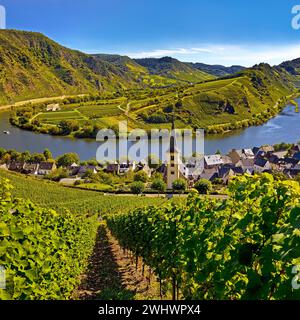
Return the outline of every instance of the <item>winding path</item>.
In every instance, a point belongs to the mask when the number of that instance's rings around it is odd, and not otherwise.
[[[38,103],[42,103],[50,101],[58,100],[62,100],[66,98],[78,97],[82,97],[88,95],[86,94],[81,94],[77,95],[65,95],[53,97],[48,97],[32,99],[20,101],[13,104],[5,105],[0,106],[0,110],[3,110],[8,109],[12,107],[15,107],[22,106],[29,103],[34,103],[34,104]]]

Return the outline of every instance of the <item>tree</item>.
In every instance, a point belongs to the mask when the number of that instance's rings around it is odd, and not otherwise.
[[[148,176],[145,171],[141,171],[137,172],[134,176],[134,181],[137,182],[139,181],[145,183],[148,181]]]
[[[80,160],[78,155],[75,153],[67,153],[61,156],[57,159],[57,163],[58,167],[66,167],[72,165],[74,163],[78,164]]]
[[[194,186],[194,188],[201,194],[208,194],[212,189],[212,183],[209,181],[205,179],[200,179],[199,182],[198,180]]]
[[[21,159],[21,153],[18,152],[14,150],[9,150],[8,152],[10,155],[12,161],[20,161]]]
[[[172,189],[175,191],[184,192],[187,188],[187,182],[183,179],[178,179],[174,181],[172,185]]]
[[[84,180],[85,179],[89,179],[93,177],[94,173],[92,169],[87,169],[85,173],[83,175]]]
[[[53,158],[52,154],[50,150],[46,148],[43,153],[45,157],[46,160],[48,161],[48,160]]]
[[[137,195],[142,193],[144,191],[145,187],[143,182],[139,181],[135,182],[133,182],[130,187],[132,193],[137,194]]]
[[[65,135],[69,135],[70,133],[74,131],[78,131],[80,126],[79,125],[78,121],[74,120],[62,120],[58,125],[59,128],[61,132],[61,134]]]
[[[175,105],[175,107],[179,109],[183,107],[183,105],[182,100],[178,100]]]
[[[26,151],[22,152],[20,160],[24,161],[28,161],[30,159],[30,155],[29,151]]]
[[[38,163],[46,161],[46,159],[44,155],[44,154],[35,153],[33,154],[29,157],[29,161],[33,163]]]
[[[0,149],[0,159],[5,155],[6,151],[5,149],[1,148]]]
[[[97,167],[98,165],[98,163],[96,159],[90,159],[92,160],[88,160],[87,163],[89,165]]]
[[[64,168],[60,167],[46,176],[45,175],[45,179],[48,179],[57,182],[61,181],[60,180],[68,177],[68,172]]]
[[[157,191],[158,193],[162,192],[161,193],[165,192],[166,188],[166,186],[165,182],[161,179],[158,178],[156,179],[152,182],[151,187],[152,189]]]

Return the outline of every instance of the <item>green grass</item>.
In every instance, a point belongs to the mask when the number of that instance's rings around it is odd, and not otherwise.
[[[104,192],[108,191],[112,191],[114,188],[110,185],[102,183],[89,183],[85,184],[81,184],[77,187],[80,188],[81,190],[81,188],[89,190],[103,191]]]
[[[138,207],[141,207],[153,205],[159,205],[168,200],[157,198],[152,198],[132,196],[105,196],[98,192],[94,191],[88,191],[64,187],[56,183],[47,181],[40,180],[22,175],[2,170],[0,170],[0,178],[4,178],[9,179],[14,187],[12,191],[13,195],[20,198],[28,199],[40,206],[46,208],[50,208],[62,212],[66,209],[70,210],[72,213],[87,214],[105,214],[128,211]]]
[[[109,116],[113,117],[119,115],[123,113],[123,111],[118,108],[118,105],[86,105],[88,106],[80,107],[77,109],[80,113],[86,117],[91,118],[101,118]]]
[[[38,120],[47,124],[57,124],[61,121],[66,120],[84,120],[84,117],[77,112],[75,111],[60,111],[56,112],[47,112],[40,115],[35,119]]]

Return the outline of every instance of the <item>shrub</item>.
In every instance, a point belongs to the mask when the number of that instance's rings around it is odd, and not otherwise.
[[[173,182],[172,187],[174,191],[184,192],[187,188],[187,182],[183,179],[178,179]]]
[[[157,178],[159,179],[156,179],[152,182],[151,187],[152,189],[157,191],[158,192],[163,192],[161,193],[165,192],[166,188],[166,186],[165,182],[161,179]]]
[[[194,188],[201,194],[209,194],[211,192],[212,188],[212,183],[209,181],[205,179],[200,179],[199,182],[198,180],[194,186]]]
[[[141,194],[144,190],[145,188],[144,183],[143,183],[139,181],[137,182],[133,182],[130,187],[132,193],[137,194]]]
[[[135,182],[139,181],[145,183],[148,181],[148,176],[145,171],[141,171],[137,172],[134,176],[134,181],[137,181]]]

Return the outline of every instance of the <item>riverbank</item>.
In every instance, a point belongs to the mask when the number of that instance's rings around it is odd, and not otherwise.
[[[254,146],[267,144],[272,145],[283,142],[292,143],[297,143],[300,139],[300,113],[295,113],[295,105],[288,105],[277,115],[262,125],[245,128],[225,133],[206,136],[204,142],[205,150],[205,154],[214,154],[218,150],[225,154],[232,149],[252,148]],[[10,113],[6,110],[0,111],[0,147],[7,149],[14,149],[21,152],[26,151],[41,153],[47,148],[53,152],[53,156],[57,157],[65,153],[72,152],[76,152],[82,160],[87,160],[95,158],[99,143],[91,139],[77,139],[59,136],[54,136],[23,130],[9,124],[9,119]],[[4,135],[2,131],[9,131],[11,135]],[[112,143],[109,147],[114,147]],[[130,143],[127,147],[131,147]],[[298,104],[300,100],[297,99]]]
[[[265,123],[276,116],[283,110],[286,105],[291,104],[295,106],[298,113],[299,109],[299,104],[294,100],[300,97],[300,94],[294,94],[278,99],[278,100],[273,107],[268,109],[265,111],[258,114],[253,115],[251,118],[247,119],[240,120],[235,122],[231,122],[220,124],[213,125],[206,128],[205,132],[209,135],[219,134],[231,132],[237,130],[254,126],[260,125]]]
[[[91,96],[88,100],[82,99],[77,100],[77,104],[73,102],[69,105],[65,100],[61,110],[54,112],[45,112],[45,107],[42,103],[47,102],[58,102],[68,97],[62,96],[55,98],[49,98],[35,99],[21,102],[11,105],[15,107],[36,105],[31,112],[27,108],[22,112],[14,112],[9,122],[14,126],[24,130],[55,136],[60,136],[78,139],[95,139],[99,130],[103,128],[109,128],[113,129],[118,137],[118,122],[126,120],[128,124],[129,131],[135,128],[140,128],[146,131],[149,137],[151,137],[151,129],[141,122],[138,122],[128,115],[129,109],[124,110],[121,106],[126,102],[127,106],[131,104],[121,98],[108,101],[102,100],[94,101]],[[251,112],[251,116],[245,115],[237,117],[238,114],[232,116],[231,121],[224,123],[220,123],[199,127],[204,129],[206,135],[211,135],[227,133],[246,128],[263,124],[277,115],[289,103],[296,105],[295,99],[300,95],[295,92],[286,96],[280,97],[272,107],[262,106],[263,111],[256,113]],[[155,128],[171,129],[171,124],[164,124],[158,123]],[[175,125],[179,130],[182,125]],[[78,95],[77,99],[85,95]],[[125,113],[119,115],[120,110]],[[192,136],[196,136],[195,130]],[[114,116],[115,111],[119,114]],[[11,106],[5,106],[2,108],[7,108]],[[186,128],[190,127],[186,124]]]
[[[87,95],[88,94],[81,94],[79,95],[65,95],[53,97],[49,97],[39,98],[27,100],[16,102],[13,104],[5,105],[1,105],[0,107],[0,111],[5,110],[7,110],[13,107],[18,107],[23,106],[27,104],[34,104],[50,102],[55,102],[63,100],[67,98],[79,97],[83,97]]]

